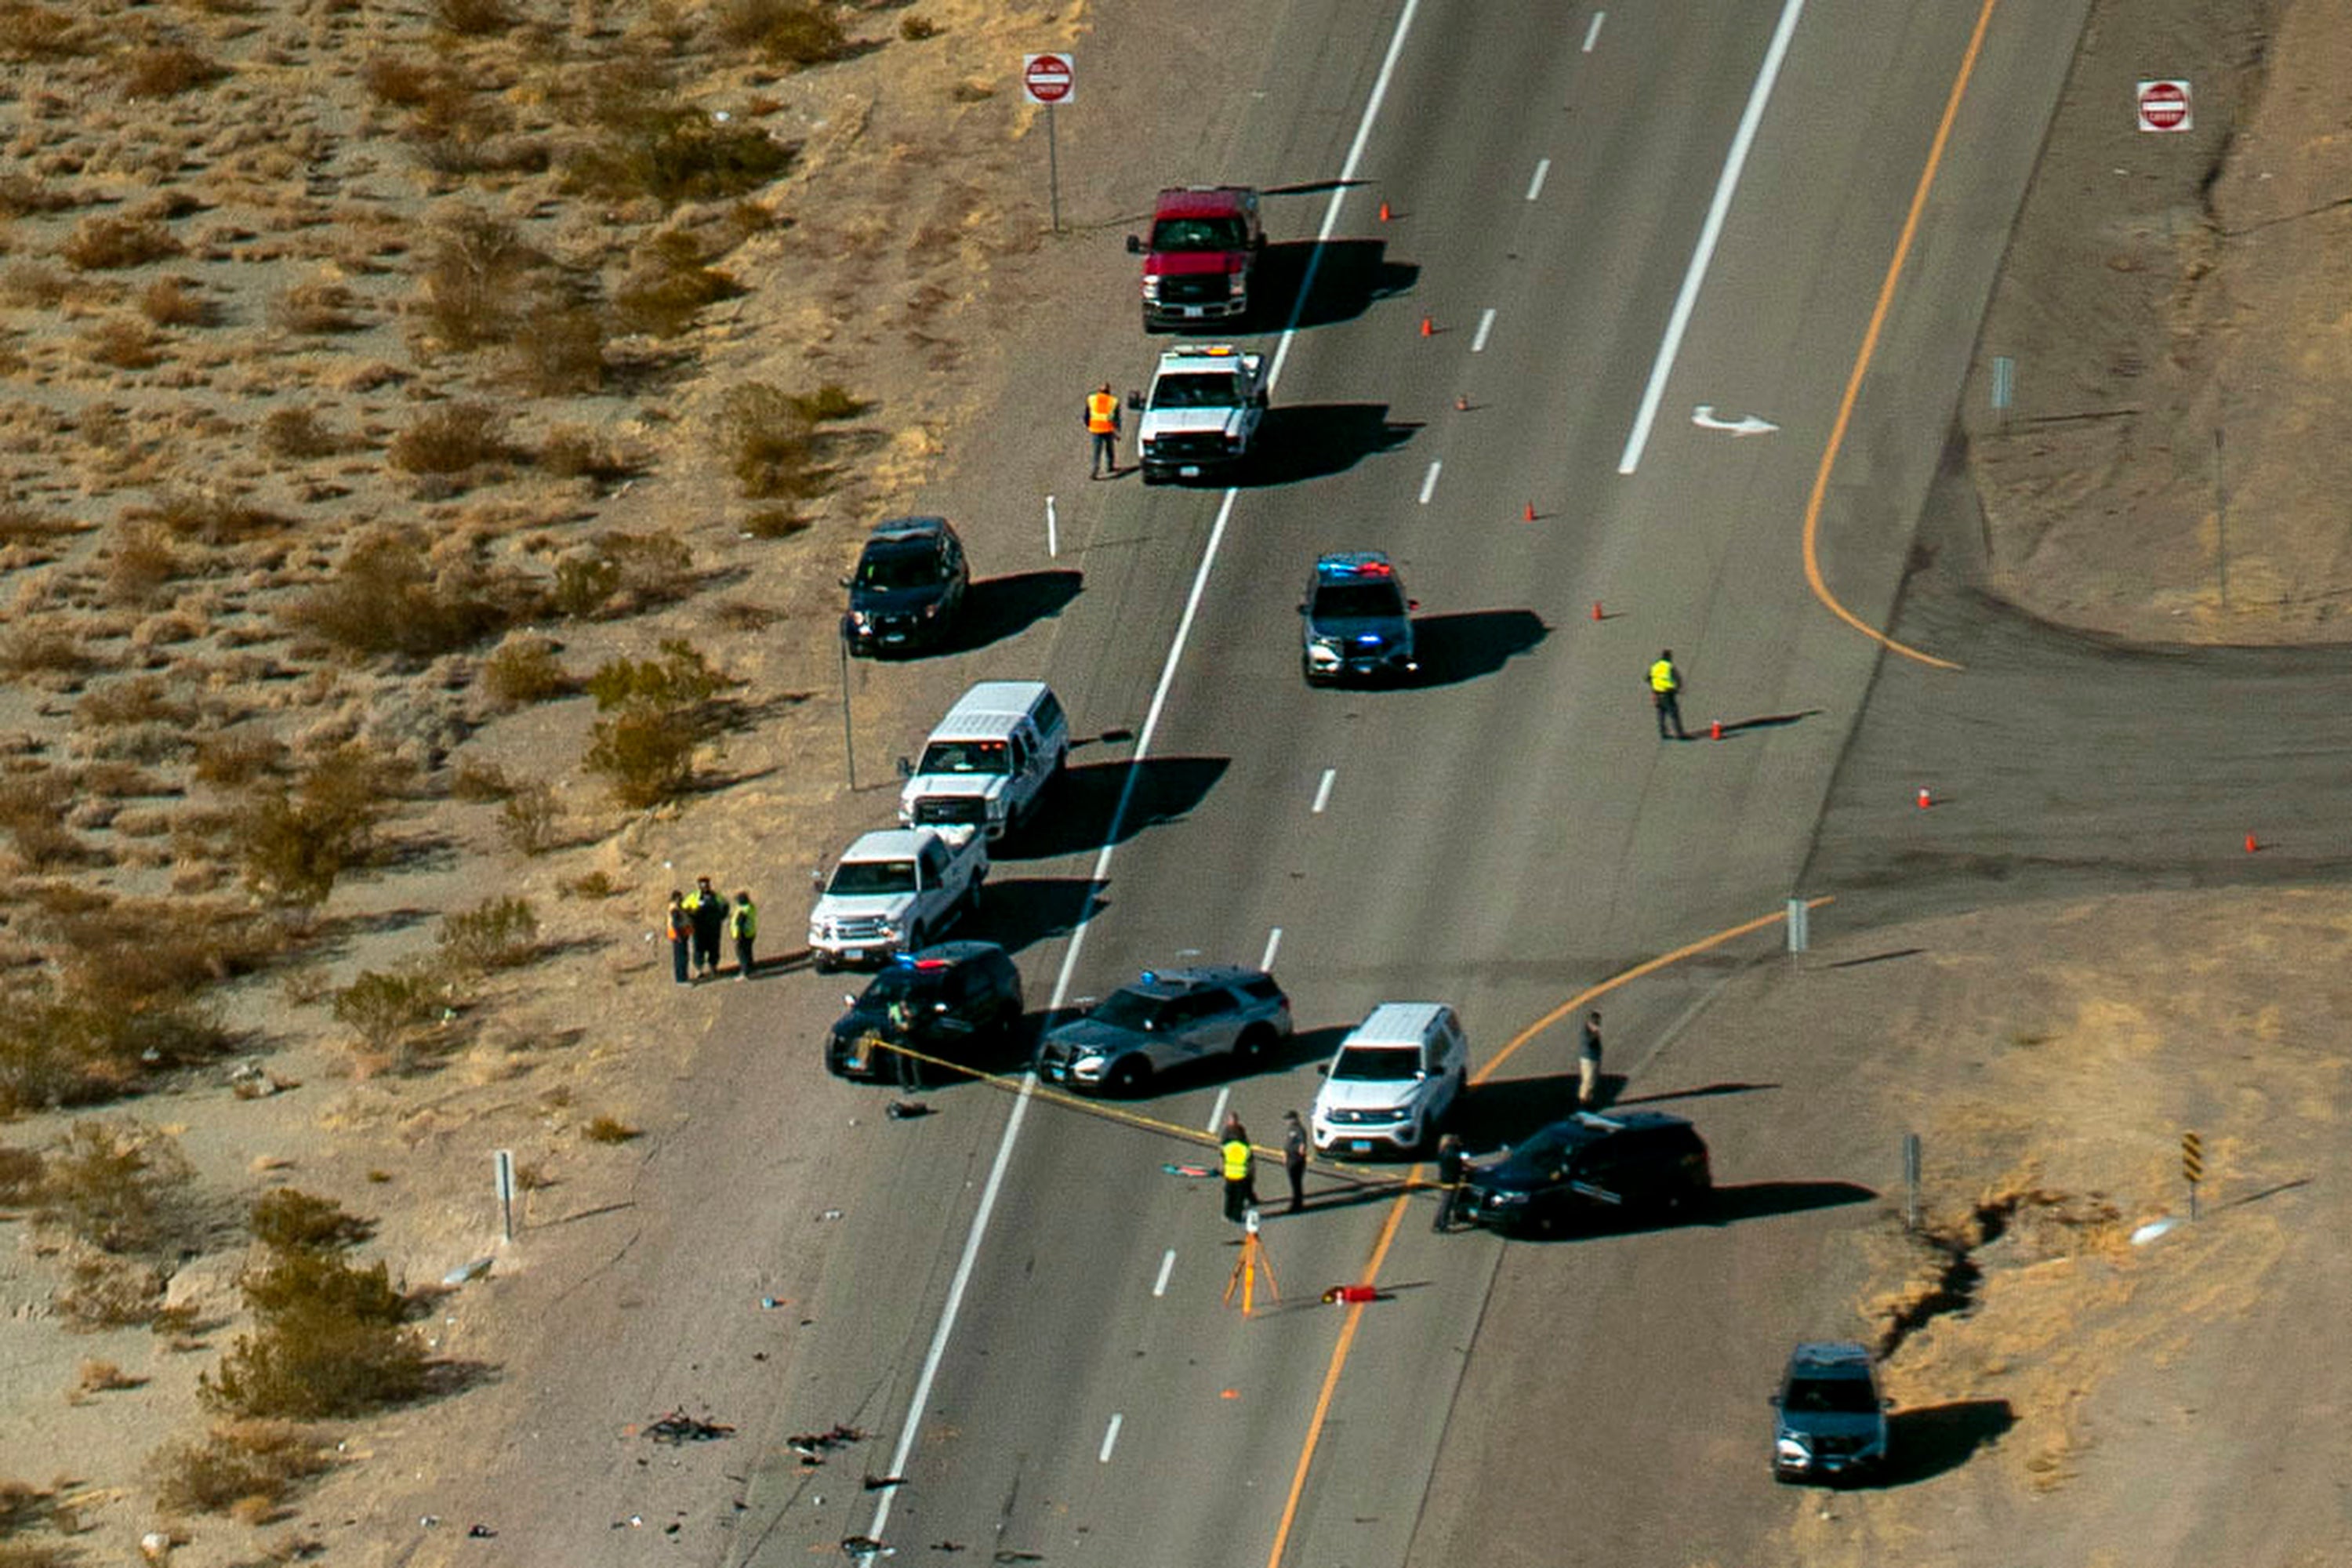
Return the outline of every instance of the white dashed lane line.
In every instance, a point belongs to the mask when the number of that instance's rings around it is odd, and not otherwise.
[[[1549,173],[1551,162],[1548,157],[1538,161],[1525,197],[1528,202],[1534,202],[1538,198]]]
[[[1433,460],[1427,472],[1418,498],[1419,504],[1425,506],[1429,504],[1442,469],[1442,460]]]
[[[1098,1455],[1098,1462],[1105,1464],[1109,1462],[1123,1420],[1122,1414],[1114,1413],[1109,1421]]]
[[[1336,769],[1327,769],[1323,773],[1311,807],[1311,814],[1318,815],[1323,814],[1328,805],[1336,777]]]
[[[1151,1294],[1156,1298],[1165,1297],[1176,1256],[1173,1247],[1165,1251]]]
[[[1496,308],[1487,308],[1483,312],[1471,346],[1471,353],[1483,353],[1496,315]]]
[[[1205,1131],[1212,1136],[1216,1135],[1222,1126],[1230,1100],[1230,1085],[1220,1089],[1206,1125]]]
[[[1594,14],[1584,39],[1581,52],[1589,54],[1592,52],[1606,15],[1605,11],[1601,11]]]
[[[1271,971],[1283,934],[1283,928],[1276,926],[1270,930],[1259,967],[1263,971]]]

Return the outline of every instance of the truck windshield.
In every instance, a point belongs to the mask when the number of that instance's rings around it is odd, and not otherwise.
[[[916,863],[910,860],[849,862],[838,867],[827,889],[828,895],[856,896],[910,894],[917,890]]]
[[[1231,374],[1182,374],[1161,375],[1155,384],[1150,405],[1156,409],[1231,407],[1236,405],[1235,379]]]
[[[1421,1065],[1419,1048],[1408,1047],[1355,1047],[1341,1050],[1328,1075],[1332,1080],[1378,1082],[1411,1081]]]
[[[1246,226],[1239,216],[1190,216],[1161,219],[1153,227],[1150,248],[1156,253],[1237,251],[1247,247]]]
[[[1008,742],[999,741],[966,741],[959,742],[935,742],[926,748],[918,772],[926,774],[973,774],[1009,775],[1011,769]]]
[[[929,549],[867,552],[857,564],[856,585],[875,592],[894,592],[938,584],[943,578],[936,552]]]
[[[1855,1377],[1824,1378],[1800,1377],[1791,1379],[1783,1400],[1783,1410],[1801,1413],[1864,1415],[1874,1413],[1879,1407],[1874,1390],[1868,1381]]]

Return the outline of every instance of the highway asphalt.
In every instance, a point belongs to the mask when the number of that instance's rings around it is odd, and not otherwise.
[[[1161,1092],[1139,1110],[1202,1130],[1229,1103],[1265,1145],[1314,1092],[1311,1058],[1376,1000],[1428,996],[1461,1006],[1484,1059],[1565,996],[1632,963],[1771,910],[1803,886],[1824,799],[1884,656],[1813,599],[1798,552],[1804,504],[1867,334],[1874,357],[1821,515],[1830,587],[1866,624],[1891,614],[1993,270],[2082,16],[2079,5],[1997,16],[1974,51],[1975,8],[1709,5],[1645,13],[1505,5],[1361,8],[1307,0],[1280,9],[1265,71],[1218,174],[1305,189],[1280,207],[1286,256],[1334,211],[1330,268],[1295,335],[1252,340],[1284,355],[1262,470],[1234,492],[1124,489],[1071,533],[1087,586],[1053,631],[1045,668],[1087,733],[1066,820],[994,877],[987,928],[1021,945],[1039,999],[1075,1004],[1149,964],[1273,958],[1311,1039],[1276,1072]],[[894,1304],[823,1358],[835,1407],[868,1412],[906,1475],[850,1525],[909,1554],[945,1542],[1031,1561],[1398,1563],[1457,1558],[1666,1563],[1738,1552],[1779,1520],[1769,1486],[1709,1487],[1710,1474],[1763,1475],[1754,1414],[1809,1254],[1867,1190],[1861,1142],[1818,1136],[1791,1159],[1784,1109],[1760,1100],[1723,1118],[1717,1166],[1747,1200],[1738,1222],[1560,1248],[1430,1234],[1427,1205],[1318,1176],[1316,1208],[1265,1226],[1282,1305],[1248,1321],[1218,1300],[1237,1255],[1211,1183],[1162,1171],[1200,1152],[1129,1123],[966,1085],[907,1144],[950,1203],[830,1284],[824,1322],[886,1291]],[[1430,677],[1404,692],[1311,692],[1297,679],[1295,601],[1315,552],[1385,548],[1421,602]],[[1487,1141],[1515,1136],[1559,1105],[1567,1037],[1535,1039],[1477,1099],[1470,1119]],[[1704,966],[1612,1002],[1626,1068],[1706,994]],[[1669,646],[1691,679],[1685,721],[1726,740],[1660,743],[1640,675]],[[1941,158],[1891,311],[1872,310],[1931,151]],[[1392,1298],[1352,1316],[1317,1297],[1377,1260]],[[812,1484],[780,1454],[752,1487],[755,1517]],[[804,1526],[748,1537],[742,1562],[794,1561],[813,1545]],[[1684,328],[1643,441],[1630,445],[1663,336]],[[1697,405],[1779,426],[1747,438],[1693,423]],[[1130,815],[1107,868],[1090,834],[1124,795]],[[1676,1064],[1683,1073],[1767,1074],[1763,1061]],[[1689,258],[1705,237],[1712,263],[1683,311]],[[1944,109],[1965,61],[1973,84],[1943,138]]]

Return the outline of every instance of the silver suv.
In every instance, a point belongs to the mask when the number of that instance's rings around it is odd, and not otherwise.
[[[1036,1065],[1040,1079],[1083,1091],[1105,1090],[1128,1095],[1144,1092],[1154,1078],[1219,1058],[1254,1063],[1294,1032],[1289,1000],[1268,973],[1228,965],[1160,972],[1143,971],[1138,980],[1114,992],[1088,1014],[1053,1029],[1042,1042]]]

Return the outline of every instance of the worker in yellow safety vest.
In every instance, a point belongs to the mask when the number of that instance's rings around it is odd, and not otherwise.
[[[1118,473],[1117,445],[1120,427],[1120,405],[1106,382],[1086,398],[1086,424],[1092,439],[1092,469],[1089,479],[1116,478]]]
[[[1224,1189],[1224,1214],[1228,1221],[1243,1224],[1247,1211],[1255,1207],[1257,1200],[1254,1189],[1254,1153],[1245,1131],[1237,1118],[1227,1121],[1221,1147]]]
[[[1674,663],[1672,652],[1664,649],[1648,670],[1648,683],[1653,695],[1660,739],[1668,739],[1670,723],[1673,740],[1688,740],[1679,710],[1679,694],[1683,685],[1682,675]]]

